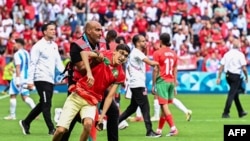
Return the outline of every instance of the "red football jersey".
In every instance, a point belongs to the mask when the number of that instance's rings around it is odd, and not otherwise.
[[[159,74],[161,78],[168,82],[175,82],[174,69],[177,65],[177,56],[175,52],[169,48],[168,47],[164,47],[154,52],[153,57],[153,59],[159,63],[160,70]]]
[[[99,64],[93,68],[90,70],[92,70],[92,74],[95,80],[94,85],[91,87],[88,86],[87,81],[87,76],[83,76],[77,81],[76,86],[76,91],[77,93],[91,104],[94,105],[98,103],[98,102],[102,100],[104,92],[106,91],[109,86],[115,83],[124,83],[125,79],[125,74],[123,70],[122,65],[114,66],[111,64],[112,60],[113,52],[108,50],[102,52],[106,59],[105,60],[105,61]]]

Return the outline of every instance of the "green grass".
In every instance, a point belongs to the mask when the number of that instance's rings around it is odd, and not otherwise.
[[[200,95],[196,94],[196,95],[179,94],[177,97],[189,108],[193,110],[193,114],[191,122],[185,121],[185,115],[175,107],[171,105],[171,110],[174,117],[174,121],[176,125],[179,130],[178,136],[170,137],[166,137],[164,136],[158,139],[146,138],[145,135],[145,127],[143,122],[137,122],[129,123],[129,127],[124,130],[120,130],[119,135],[120,141],[149,141],[153,140],[162,141],[168,140],[169,141],[223,141],[223,125],[228,124],[249,124],[250,120],[249,115],[244,118],[238,118],[238,117],[234,103],[231,109],[231,119],[222,119],[221,116],[226,98],[226,95]],[[0,134],[1,136],[0,141],[48,141],[53,138],[47,134],[48,130],[41,114],[39,119],[32,122],[30,132],[31,130],[31,135],[23,135],[19,126],[18,123],[19,120],[24,118],[30,110],[26,104],[22,102],[20,96],[18,96],[17,109],[17,120],[11,121],[7,121],[3,120],[4,116],[8,115],[9,107],[9,98],[0,99],[0,123],[1,121],[0,128],[1,126]],[[55,94],[53,98],[53,107],[52,114],[54,117],[54,108],[62,106],[66,96],[66,94]],[[80,133],[82,129],[81,125],[77,124],[71,136],[70,141],[79,140]],[[241,95],[242,105],[246,111],[250,109],[250,105],[249,103],[250,99],[249,95]],[[106,131],[98,132],[97,141],[107,141],[106,132]],[[121,107],[123,111],[129,103],[129,100],[122,98],[121,103]],[[153,96],[149,95],[151,106],[151,116],[153,111]],[[163,132],[164,135],[170,130],[166,123]],[[31,95],[37,103],[39,97],[35,93]],[[153,122],[154,129],[158,128],[157,127],[157,122]]]

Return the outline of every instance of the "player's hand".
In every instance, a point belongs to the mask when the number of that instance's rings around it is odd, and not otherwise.
[[[221,81],[221,79],[219,77],[216,81],[216,85],[217,83],[219,85]]]
[[[104,57],[103,53],[99,53],[98,57],[96,58],[98,62],[102,62],[104,58]]]
[[[27,87],[27,89],[32,90],[34,89],[34,84],[28,84]]]
[[[174,96],[177,96],[178,93],[177,92],[176,87],[174,90]]]
[[[97,130],[100,131],[104,130],[103,129],[103,117],[101,115],[96,123],[96,125],[95,125]]]
[[[91,72],[90,72],[88,73],[87,74],[87,83],[90,87],[93,86],[94,82],[95,81],[93,76]]]
[[[157,95],[155,88],[155,86],[152,86],[152,90],[151,91],[153,95]]]
[[[21,83],[20,77],[16,77],[15,82],[16,86],[19,87]]]

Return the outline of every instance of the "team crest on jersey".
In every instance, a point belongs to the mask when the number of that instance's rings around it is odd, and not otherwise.
[[[112,72],[113,75],[116,79],[118,76],[118,70],[117,69],[113,69]]]

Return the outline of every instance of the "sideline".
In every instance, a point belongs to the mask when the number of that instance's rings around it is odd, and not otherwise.
[[[7,93],[6,95],[0,96],[0,100],[6,98],[10,96],[8,95]]]

